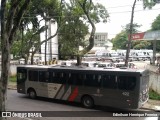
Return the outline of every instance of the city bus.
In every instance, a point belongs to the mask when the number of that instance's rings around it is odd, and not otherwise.
[[[17,66],[17,92],[20,93],[27,94],[31,99],[36,98],[37,96],[50,98],[69,101],[72,102],[81,102],[85,108],[90,108],[94,106],[94,105],[107,106],[118,108],[127,108],[136,109],[142,107],[144,103],[148,101],[149,95],[149,71],[147,70],[130,69],[128,68],[124,69],[116,68],[111,69],[103,68],[78,67],[64,66],[47,66],[26,65],[22,66]]]

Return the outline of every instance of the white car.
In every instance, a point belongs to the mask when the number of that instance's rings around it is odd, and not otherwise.
[[[97,66],[98,68],[111,67],[115,67],[115,64],[110,62],[101,62],[103,63],[99,63]]]

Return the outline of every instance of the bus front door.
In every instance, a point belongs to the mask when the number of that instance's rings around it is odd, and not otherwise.
[[[17,92],[20,93],[25,93],[25,84],[27,77],[27,70],[22,68],[18,68],[17,71]]]

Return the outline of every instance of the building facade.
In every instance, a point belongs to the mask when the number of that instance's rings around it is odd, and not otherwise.
[[[46,52],[46,60],[49,61],[53,59],[54,58],[58,59],[58,37],[56,34],[56,36],[47,41]],[[40,36],[40,40],[43,41],[47,39],[55,34],[57,30],[57,22],[54,20],[49,20],[51,21],[47,22],[48,27],[47,31],[41,33]],[[45,61],[45,44],[44,42],[41,46],[41,61]]]
[[[108,33],[95,33],[94,40],[94,47],[105,47],[106,44],[108,39]]]
[[[98,50],[103,50],[103,49],[107,50],[111,50],[113,46],[113,45],[109,39],[108,38],[108,33],[106,32],[97,32],[96,34],[95,32],[94,41],[94,46],[90,52],[92,52]],[[89,34],[85,37],[86,41],[86,44],[89,44],[89,40],[88,42],[90,35]]]

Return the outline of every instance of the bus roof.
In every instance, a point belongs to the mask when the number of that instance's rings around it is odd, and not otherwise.
[[[17,66],[17,68],[21,68],[34,69],[45,69],[54,70],[52,69],[61,70],[73,70],[77,71],[75,70],[82,71],[105,71],[103,72],[108,71],[124,72],[135,72],[140,73],[146,70],[144,69],[134,69],[122,67],[123,68],[110,68],[112,67],[105,68],[89,67],[74,66],[70,66],[54,65],[40,65],[42,66],[38,65],[21,65]]]

